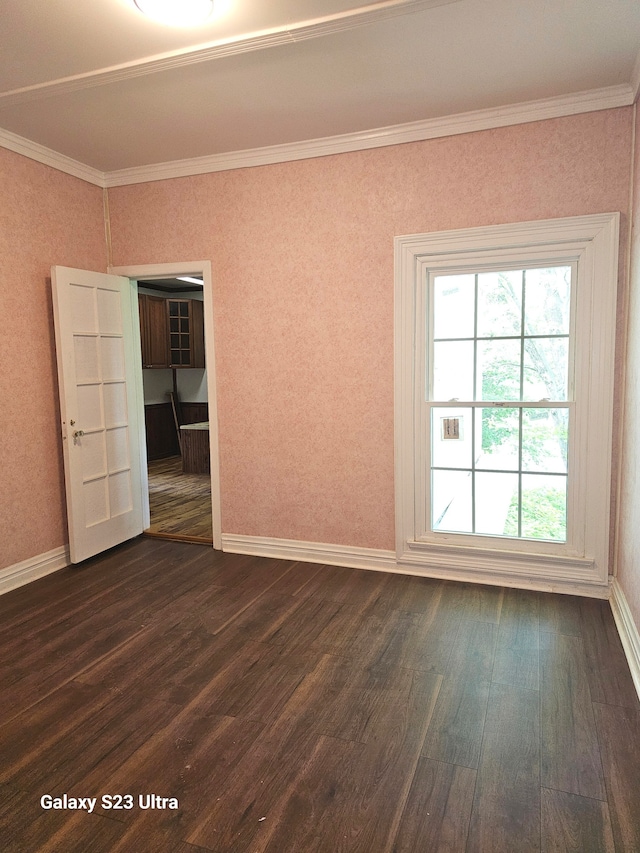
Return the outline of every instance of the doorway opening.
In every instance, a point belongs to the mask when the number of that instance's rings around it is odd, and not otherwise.
[[[140,439],[145,534],[221,547],[220,501],[215,366],[215,351],[213,341],[213,306],[210,261],[194,263],[113,268],[111,272],[127,276],[131,282],[131,300],[139,312],[140,328],[138,407],[141,421]]]
[[[208,401],[204,345],[203,280],[192,276],[137,281],[140,323],[150,523],[144,534],[156,537],[213,545],[211,502]]]

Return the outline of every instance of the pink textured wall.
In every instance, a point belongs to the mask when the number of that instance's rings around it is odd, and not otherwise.
[[[1,463],[3,487],[0,493],[0,569],[59,547],[67,542],[52,314],[50,287],[50,266],[57,264],[105,271],[106,260],[101,189],[4,149],[0,148],[0,264],[3,276],[0,285],[0,315],[3,319],[3,333],[0,337],[0,407]]]
[[[640,133],[640,110],[637,110],[636,143],[633,196],[633,225],[631,241],[631,253],[627,364],[625,379],[624,439],[622,451],[622,468],[617,570],[618,579],[634,617],[636,626],[640,626],[640,398],[640,146],[637,141]]]
[[[213,260],[220,421],[223,532],[394,549],[393,435],[393,239],[395,235],[618,210],[622,212],[622,258],[626,246],[632,108],[624,108],[343,155],[118,188],[109,191],[114,264],[156,263],[205,258]]]

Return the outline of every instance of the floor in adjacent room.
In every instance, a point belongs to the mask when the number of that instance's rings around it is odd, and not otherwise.
[[[640,843],[640,708],[607,601],[226,554],[195,545],[142,537],[84,564],[61,571],[0,597],[2,705],[0,732],[0,835],[2,852],[227,853],[524,853],[528,851],[639,851]],[[42,796],[98,799],[94,810],[44,809]],[[149,794],[177,800],[178,809],[141,808]],[[130,795],[133,808],[106,809],[102,796]]]
[[[182,469],[182,460],[179,455],[148,462],[149,499],[151,524],[145,532],[148,535],[206,544],[212,544],[212,522],[211,483],[209,474],[183,474]]]

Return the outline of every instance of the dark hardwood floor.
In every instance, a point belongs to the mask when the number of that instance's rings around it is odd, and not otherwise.
[[[219,553],[194,545],[142,537],[104,555],[0,597],[2,712],[0,731],[0,850],[9,852],[148,853],[491,853],[640,851],[640,708],[607,602]],[[44,809],[42,796],[97,799],[93,809]],[[132,795],[133,809],[107,809],[104,796]],[[177,800],[178,808],[142,808],[148,794]]]
[[[213,541],[212,525],[211,483],[209,474],[186,474],[182,472],[182,460],[180,455],[148,461],[149,500],[150,504],[150,526],[144,533],[150,536],[211,545]]]

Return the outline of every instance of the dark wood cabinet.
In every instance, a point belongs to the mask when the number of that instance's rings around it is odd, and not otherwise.
[[[174,420],[170,403],[145,404],[145,425],[147,449],[147,460],[154,460],[178,455],[180,451]]]
[[[166,304],[167,299],[146,294],[138,294],[139,306],[142,358],[142,368],[169,368],[168,334]]]
[[[203,303],[197,300],[185,299],[166,299],[169,333],[169,366],[173,368],[204,368],[204,326]]]
[[[138,294],[143,368],[205,368],[203,304],[200,300],[167,298],[145,294]]]

